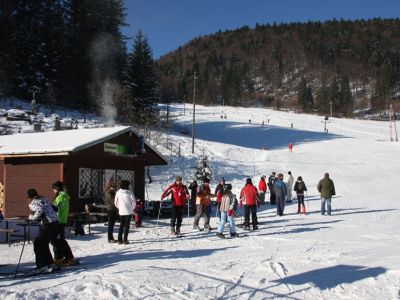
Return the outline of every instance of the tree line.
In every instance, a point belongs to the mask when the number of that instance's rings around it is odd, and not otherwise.
[[[161,95],[162,99],[191,99],[193,87],[193,73],[197,72],[196,90],[196,98],[199,103],[208,104],[251,105],[261,105],[294,108],[326,114],[332,105],[334,115],[351,115],[355,109],[368,108],[378,111],[388,108],[388,103],[398,98],[400,87],[400,19],[383,19],[378,18],[367,20],[335,20],[320,22],[256,25],[255,28],[243,27],[233,30],[220,31],[214,34],[198,37],[187,44],[160,58],[156,63],[160,75]]]

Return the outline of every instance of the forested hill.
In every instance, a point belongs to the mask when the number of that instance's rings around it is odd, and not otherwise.
[[[205,104],[223,103],[231,105],[255,105],[259,104],[280,107],[296,107],[325,114],[329,109],[329,102],[332,101],[335,115],[350,115],[356,109],[371,107],[376,110],[384,109],[398,95],[400,87],[400,19],[372,19],[355,21],[335,20],[324,22],[317,22],[263,25],[257,24],[255,28],[243,27],[236,30],[220,31],[214,34],[196,38],[184,46],[160,58],[156,63],[160,76],[161,96],[165,99],[185,99],[191,102],[193,93],[193,73],[197,71],[196,90],[196,101]]]

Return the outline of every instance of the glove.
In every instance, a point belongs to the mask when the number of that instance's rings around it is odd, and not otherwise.
[[[227,213],[228,216],[232,216],[233,213],[232,209],[229,209]]]

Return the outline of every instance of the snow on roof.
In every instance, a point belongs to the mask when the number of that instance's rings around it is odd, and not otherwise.
[[[51,153],[74,152],[84,149],[129,131],[133,132],[137,135],[130,126],[120,126],[118,127],[99,128],[87,129],[43,132],[9,135],[0,136],[0,155],[25,154],[38,154]]]

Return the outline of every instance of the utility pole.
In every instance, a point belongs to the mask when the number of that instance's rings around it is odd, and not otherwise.
[[[196,72],[194,72],[193,81],[193,114],[192,131],[192,154],[194,154],[194,150],[195,132],[195,101],[196,83],[197,76]]]
[[[332,109],[333,101],[332,100],[329,102],[330,106],[330,116],[332,119],[332,113],[333,115]]]
[[[397,143],[398,139],[397,130],[395,120],[395,115],[393,109],[393,104],[390,104],[389,115],[389,119],[390,125],[389,123],[390,131],[390,141],[396,141]]]
[[[185,106],[186,100],[186,96],[184,93],[183,98],[183,100],[184,104],[183,102],[184,106],[184,116],[185,114]]]

